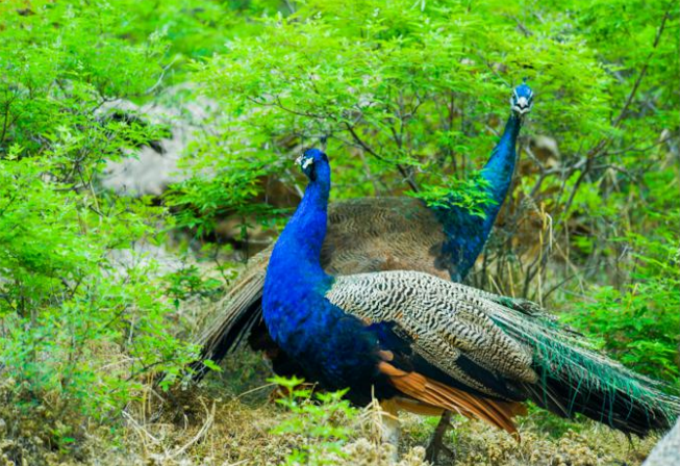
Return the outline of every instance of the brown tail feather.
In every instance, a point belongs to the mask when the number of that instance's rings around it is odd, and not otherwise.
[[[271,247],[252,258],[248,267],[239,277],[221,303],[221,309],[216,320],[206,327],[198,342],[202,346],[201,360],[193,364],[198,370],[198,379],[204,374],[200,367],[203,360],[210,359],[217,362],[227,355],[248,332],[250,328],[260,318],[260,314],[252,309],[259,304],[262,294],[266,270],[271,252]]]
[[[430,406],[459,413],[469,418],[477,418],[508,432],[519,441],[519,435],[512,419],[516,415],[527,412],[519,403],[493,400],[473,395],[428,378],[418,373],[403,371],[386,362],[381,362],[378,369],[390,378],[392,385],[403,393]]]
[[[433,406],[411,398],[395,398],[395,404],[398,409],[422,416],[440,416],[445,412],[442,408]]]

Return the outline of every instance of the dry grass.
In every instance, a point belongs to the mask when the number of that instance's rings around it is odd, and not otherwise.
[[[150,389],[144,402],[130,407],[124,415],[125,424],[115,435],[103,428],[87,427],[73,447],[53,444],[53,432],[59,423],[46,408],[32,410],[4,404],[0,410],[0,466],[19,465],[87,465],[181,466],[272,465],[284,463],[290,453],[301,446],[313,444],[315,440],[298,435],[273,435],[272,428],[292,415],[266,399],[269,389],[251,392],[247,397],[234,396],[228,388],[220,387],[220,378],[214,378],[201,386],[159,395]],[[457,418],[447,440],[457,456],[457,466],[502,466],[537,465],[556,466],[639,465],[653,447],[655,439],[629,441],[621,434],[591,422],[567,425],[539,413],[535,413],[521,422],[522,443],[518,444],[506,434],[478,422]],[[348,420],[354,432],[343,448],[346,457],[328,455],[327,464],[370,466],[390,466],[391,449],[380,444],[375,411],[368,408],[358,419]],[[424,448],[436,420],[407,415],[402,417],[403,437],[399,466],[424,466]],[[565,429],[561,435],[555,429]]]

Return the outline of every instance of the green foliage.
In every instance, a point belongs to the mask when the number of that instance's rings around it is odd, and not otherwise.
[[[447,208],[451,206],[455,206],[467,210],[476,216],[485,217],[484,208],[495,201],[489,197],[488,192],[483,190],[489,186],[488,182],[478,174],[467,180],[463,180],[453,179],[449,180],[449,186],[434,186],[424,185],[424,191],[416,193],[410,192],[406,194],[422,199],[429,206]]]
[[[216,297],[219,293],[223,291],[223,282],[214,278],[206,278],[202,277],[198,266],[188,266],[165,276],[168,283],[166,291],[167,295],[173,299],[175,307],[178,308],[181,302],[195,296],[204,297]]]
[[[299,440],[300,448],[294,450],[287,458],[286,465],[305,464],[314,465],[333,464],[333,458],[341,458],[344,454],[341,448],[348,438],[351,432],[347,422],[358,417],[358,411],[350,406],[349,402],[343,399],[345,392],[314,392],[309,388],[303,386],[304,380],[293,377],[289,379],[281,377],[274,377],[270,381],[278,385],[285,393],[284,397],[278,399],[277,402],[288,409],[292,415],[277,426],[272,432],[278,435],[293,435],[301,437]]]
[[[175,218],[178,226],[194,230],[197,236],[201,237],[213,231],[218,220],[228,215],[243,216],[250,214],[257,214],[264,224],[267,218],[280,212],[267,204],[251,205],[250,200],[259,193],[260,179],[272,170],[266,161],[235,157],[226,154],[220,160],[220,164],[226,164],[225,168],[216,166],[216,160],[212,154],[202,149],[193,153],[191,158],[184,162],[185,166],[200,173],[209,170],[216,170],[215,176],[208,180],[199,174],[185,181],[173,185],[164,196],[164,201],[167,206],[176,210]]]
[[[7,2],[0,5],[3,32],[0,36],[0,263],[2,278],[0,285],[0,356],[2,377],[13,381],[17,401],[47,403],[67,421],[59,430],[60,444],[68,444],[69,433],[83,414],[103,422],[117,422],[125,404],[141,395],[151,372],[168,371],[167,385],[195,355],[194,347],[174,337],[169,327],[176,309],[163,296],[158,266],[135,250],[135,245],[157,245],[166,239],[157,231],[160,223],[173,224],[165,208],[152,205],[149,199],[122,198],[101,190],[97,181],[107,163],[134,152],[139,145],[162,136],[168,129],[109,117],[99,109],[113,98],[143,99],[163,80],[170,46],[160,24],[141,26],[138,40],[130,40],[135,20],[145,13],[143,3],[124,2],[92,5],[75,2]]]
[[[526,75],[541,94],[540,126],[549,125],[558,113],[563,134],[579,135],[574,147],[607,131],[604,86],[610,80],[592,52],[575,39],[565,38],[557,32],[523,38],[510,14],[506,1],[474,6],[452,1],[418,3],[373,1],[354,2],[316,1],[303,3],[293,15],[265,18],[261,35],[229,41],[227,53],[215,57],[199,68],[198,77],[223,104],[227,117],[220,142],[206,141],[218,168],[227,171],[239,160],[247,160],[272,174],[291,169],[281,162],[282,146],[315,145],[320,137],[327,138],[335,169],[336,196],[348,197],[401,190],[403,179],[417,176],[423,184],[425,198],[438,196],[444,174],[464,179],[472,173],[472,165],[488,157],[495,136],[489,121],[497,128],[510,110],[506,104],[512,88]],[[546,61],[568,64],[577,58],[579,65],[566,68],[559,66],[543,66]]]
[[[668,213],[666,228],[658,229],[654,238],[633,234],[627,239],[634,250],[630,266],[631,282],[620,291],[610,286],[597,287],[591,295],[593,302],[576,303],[576,311],[569,316],[570,321],[587,330],[592,334],[600,336],[602,346],[638,372],[672,381],[677,380],[680,371],[678,367],[678,355],[680,316],[677,311],[680,307],[680,242],[677,235],[677,226],[680,219],[680,211]]]
[[[488,201],[476,187],[478,170],[488,157],[507,116],[510,91],[525,76],[536,93],[535,106],[523,131],[524,138],[549,135],[560,149],[547,157],[525,151],[522,172],[500,233],[485,252],[484,263],[493,263],[492,289],[539,299],[550,285],[565,292],[556,297],[575,310],[566,319],[601,338],[601,345],[641,372],[670,380],[678,380],[678,222],[680,95],[677,25],[680,5],[666,0],[571,0],[556,2],[461,1],[311,0],[302,2],[185,0],[84,2],[9,0],[0,6],[0,375],[15,382],[14,402],[50,404],[73,424],[53,428],[60,447],[72,444],[81,413],[103,422],[116,422],[123,406],[140,395],[154,370],[166,371],[165,385],[175,380],[196,349],[174,335],[183,334],[181,308],[194,298],[216,298],[228,278],[224,264],[217,263],[224,280],[207,278],[193,265],[171,273],[134,251],[138,245],[168,246],[166,233],[184,227],[205,241],[225,216],[241,219],[243,235],[254,220],[271,228],[287,214],[305,182],[292,162],[302,147],[325,143],[333,161],[335,198],[380,195],[412,195],[434,206],[447,198],[475,212]],[[171,187],[162,200],[121,197],[103,190],[98,181],[107,164],[134,156],[139,146],[168,134],[167,127],[114,117],[102,109],[118,98],[146,104],[168,84],[192,83],[220,105],[221,114],[183,161],[195,176]],[[355,416],[338,395],[312,395],[289,386],[292,394],[282,402],[293,414],[281,431],[317,440],[333,455],[348,435],[332,416]],[[291,461],[316,461],[321,451],[303,447]],[[285,187],[273,196],[270,186]]]

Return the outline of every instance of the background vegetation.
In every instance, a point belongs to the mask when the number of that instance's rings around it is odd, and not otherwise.
[[[485,289],[530,298],[559,311],[565,320],[598,339],[599,344],[636,370],[677,384],[680,317],[680,95],[679,4],[667,0],[467,1],[385,0],[231,1],[8,1],[0,3],[0,379],[3,400],[18,410],[5,415],[29,421],[36,412],[45,413],[38,438],[52,455],[86,461],[87,433],[99,428],[107,442],[121,442],[140,416],[151,422],[151,400],[167,395],[152,388],[151,379],[158,370],[169,374],[162,389],[183,378],[183,366],[197,353],[191,339],[239,267],[237,263],[271,239],[297,201],[304,182],[291,162],[303,146],[325,145],[334,165],[334,199],[401,194],[432,200],[454,190],[469,209],[481,202],[471,181],[487,157],[507,117],[511,88],[526,77],[537,95],[521,139],[521,161],[513,190],[482,259],[469,281]],[[185,152],[180,167],[185,173],[160,196],[122,195],[104,184],[109,164],[137,157],[141,149],[171,134],[173,123],[159,124],[119,103],[150,104],[166,99],[167,89],[182,84],[188,99],[207,98],[219,109]],[[27,439],[21,450],[6,450],[7,459],[30,457],[35,442],[18,423],[7,436]],[[150,247],[170,253],[178,265],[170,269],[149,256]],[[220,386],[227,378],[214,378],[212,396],[232,396]],[[247,381],[253,369],[244,362],[234,374]]]

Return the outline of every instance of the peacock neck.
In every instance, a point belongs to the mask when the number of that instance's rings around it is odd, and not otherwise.
[[[279,238],[272,254],[270,265],[281,266],[283,275],[278,279],[284,279],[288,276],[294,275],[296,270],[303,271],[308,279],[314,276],[323,279],[327,277],[320,264],[321,249],[326,235],[327,225],[327,211],[330,189],[330,170],[327,164],[318,164],[315,179],[309,182],[302,200],[293,216]]]
[[[485,216],[483,226],[483,233],[485,238],[488,236],[498,214],[506,197],[511,184],[516,162],[516,143],[521,127],[521,119],[513,113],[509,118],[506,124],[503,135],[494,150],[489,160],[482,171],[481,177],[487,182],[486,190],[491,201],[484,209]]]
[[[331,285],[333,278],[325,273],[320,263],[321,248],[325,238],[327,225],[327,209],[330,187],[330,170],[327,164],[316,160],[313,176],[295,213],[277,240],[269,262],[265,279],[263,297],[263,317],[272,337],[288,354],[295,355],[305,353],[314,343],[316,330],[323,324],[329,313],[321,301],[325,292]]]
[[[432,208],[443,226],[447,240],[442,246],[441,255],[438,259],[438,265],[447,269],[453,281],[462,281],[473,266],[484,246],[510,187],[516,160],[516,153],[515,146],[521,126],[521,119],[513,114],[509,117],[502,136],[482,172],[482,177],[486,182],[484,188],[488,195],[490,201],[483,209],[484,216],[475,215],[470,210],[461,208],[454,204],[446,207],[438,207]]]

